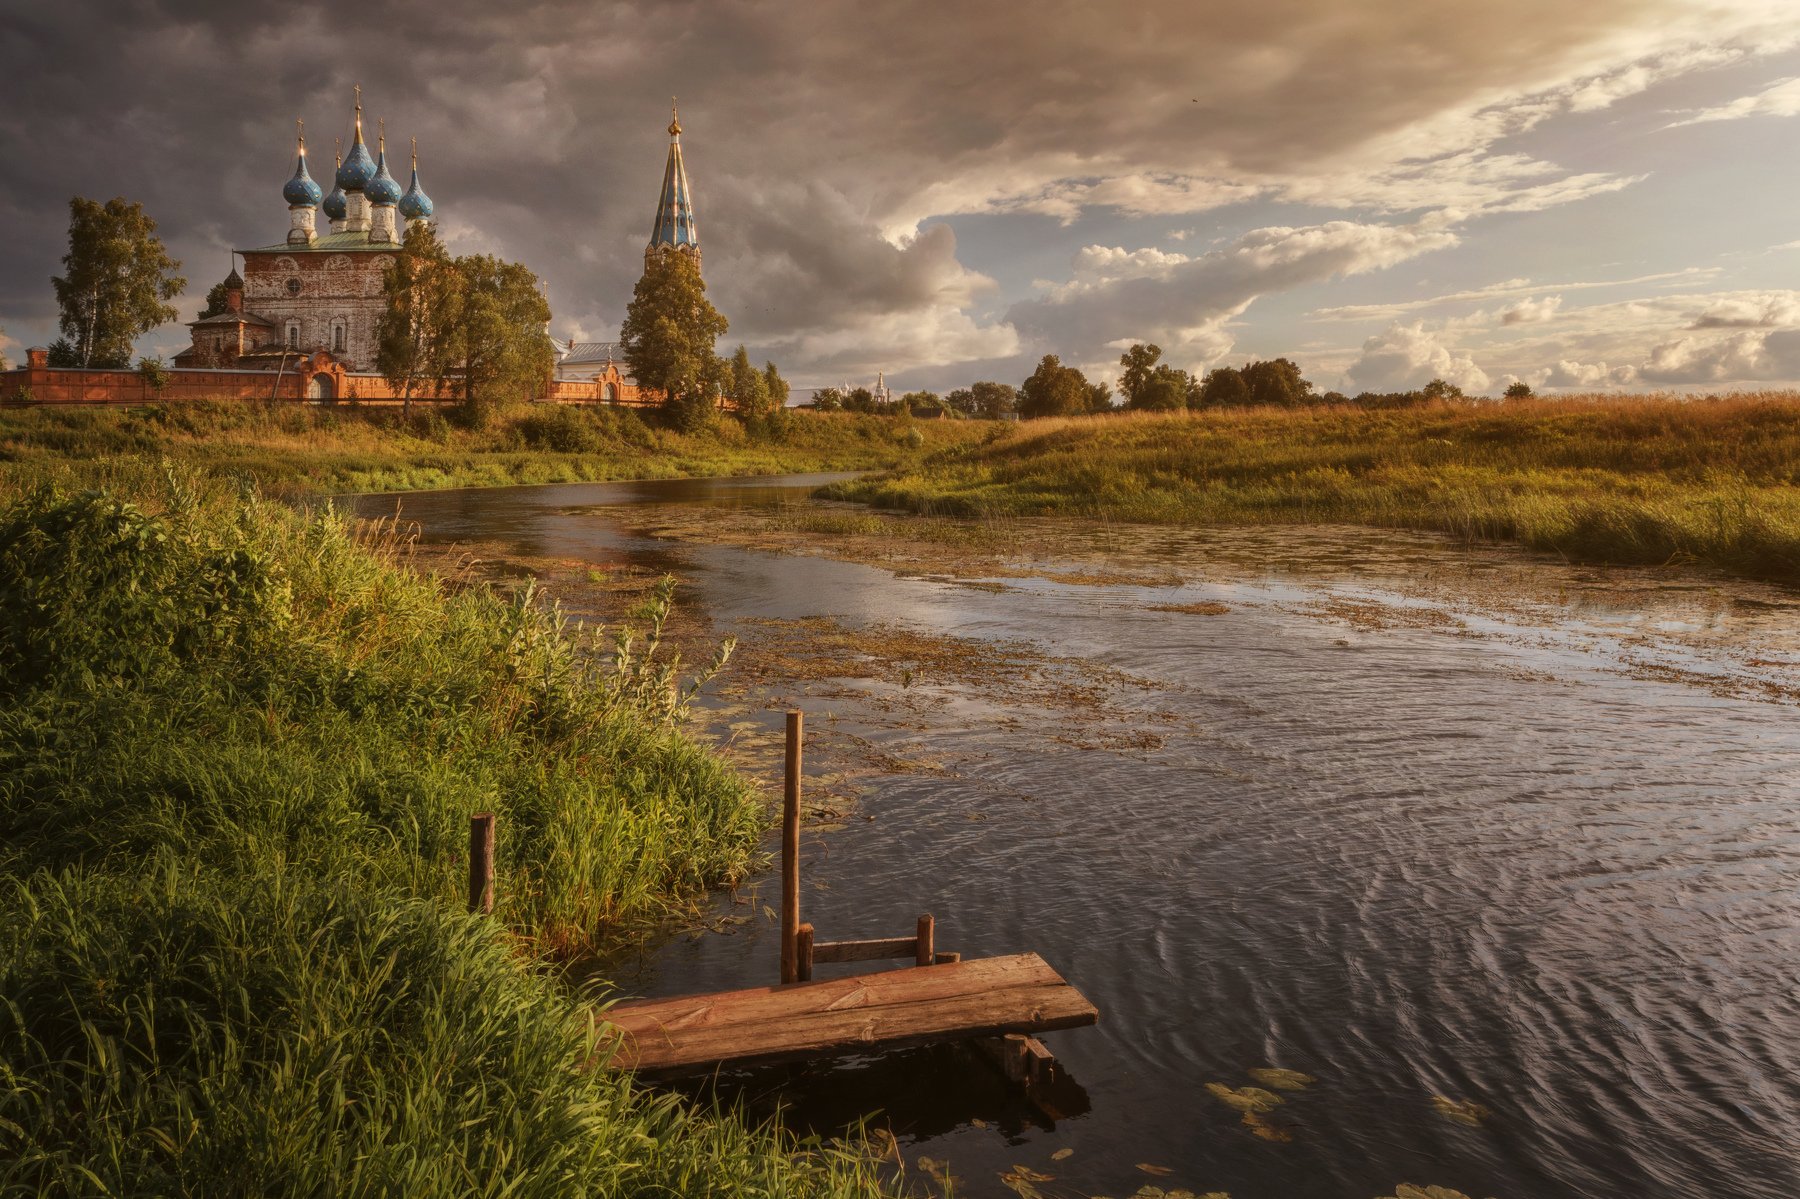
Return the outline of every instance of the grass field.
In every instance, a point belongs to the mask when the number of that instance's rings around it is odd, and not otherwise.
[[[91,469],[83,487],[0,486],[0,959],[0,1195],[869,1195],[881,1190],[868,1154],[812,1145],[640,1091],[613,1073],[581,1069],[595,1046],[590,1013],[550,970],[550,958],[641,932],[752,866],[764,814],[746,782],[680,733],[675,681],[656,660],[603,641],[593,655],[539,603],[449,587],[401,566],[395,539],[245,494],[194,469],[116,465]],[[495,918],[465,915],[462,891],[469,814],[498,812],[500,884]]]
[[[1695,560],[1750,577],[1800,584],[1800,394],[1766,393],[1691,400],[1586,397],[1499,403],[1461,403],[1378,411],[1346,408],[1260,409],[1043,420],[989,433],[983,441],[947,447],[889,474],[836,486],[829,495],[916,512],[964,516],[1054,514],[1137,522],[1210,524],[1345,523],[1432,530],[1467,539],[1511,541],[1585,561],[1648,564]]]
[[[284,496],[531,483],[772,474],[899,467],[929,452],[980,437],[982,422],[927,421],[838,413],[794,412],[754,432],[726,416],[709,432],[681,435],[630,409],[542,405],[524,410],[480,431],[460,427],[433,410],[404,418],[396,411],[230,401],[125,409],[40,408],[0,410],[0,462],[26,475],[59,463],[125,458],[195,462],[214,474],[255,482],[265,495]]]

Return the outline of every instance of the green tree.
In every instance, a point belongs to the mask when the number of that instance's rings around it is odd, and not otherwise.
[[[1271,360],[1251,362],[1241,369],[1242,380],[1249,393],[1249,402],[1256,405],[1292,406],[1307,402],[1313,395],[1313,385],[1303,378],[1298,365],[1284,357]]]
[[[812,401],[815,409],[819,411],[832,412],[842,411],[845,406],[845,394],[842,389],[831,387],[817,389],[813,392]]]
[[[1534,394],[1533,390],[1529,384],[1522,381],[1516,381],[1506,387],[1503,394],[1506,399],[1519,400],[1532,398]]]
[[[665,411],[680,428],[696,428],[710,420],[715,394],[711,389],[722,382],[723,373],[714,346],[730,325],[706,298],[705,287],[697,266],[687,255],[671,254],[654,255],[637,285],[620,333],[624,357],[640,386],[663,394]]]
[[[159,397],[169,382],[169,374],[164,361],[160,356],[142,357],[137,364],[136,371],[147,387]]]
[[[790,385],[780,374],[775,363],[766,360],[763,374],[765,386],[769,392],[771,410],[777,413],[786,412],[791,393]]]
[[[1080,414],[1092,411],[1093,397],[1091,386],[1081,371],[1076,368],[1064,366],[1057,355],[1045,355],[1031,376],[1019,387],[1019,414],[1027,419]]]
[[[455,259],[460,297],[447,337],[449,382],[471,424],[484,425],[501,409],[526,402],[546,390],[554,368],[554,353],[545,327],[551,314],[536,275],[527,268],[486,254]]]
[[[843,406],[846,411],[865,413],[876,413],[879,408],[873,391],[866,387],[857,387],[844,394]]]
[[[1125,397],[1127,408],[1144,408],[1143,394],[1150,383],[1162,353],[1161,348],[1153,344],[1138,343],[1133,345],[1122,354],[1119,361],[1122,368],[1118,387]]]
[[[59,327],[70,342],[70,366],[124,368],[130,363],[133,340],[179,315],[169,302],[185,288],[186,279],[174,273],[181,267],[155,235],[156,223],[144,213],[141,205],[117,198],[102,204],[77,196],[70,200],[69,250],[62,260],[65,274],[52,279],[60,310]]]
[[[1460,387],[1440,378],[1433,378],[1422,388],[1420,394],[1427,402],[1433,402],[1465,399],[1464,394]]]
[[[224,281],[213,284],[207,294],[204,307],[199,313],[196,319],[203,320],[209,317],[223,314],[229,311],[227,296],[228,289]]]
[[[727,386],[728,393],[736,402],[738,416],[748,423],[763,420],[774,408],[765,374],[753,367],[745,346],[740,345],[730,361],[730,380]]]
[[[973,398],[974,414],[990,420],[1003,419],[1017,411],[1019,397],[1017,389],[1008,384],[990,381],[978,381],[969,388]]]
[[[920,390],[906,393],[900,398],[899,407],[902,414],[914,412],[932,410],[947,414],[954,411],[941,396],[928,390]]]
[[[1087,410],[1093,413],[1107,413],[1115,410],[1112,388],[1105,381],[1085,383],[1086,390]]]
[[[1240,370],[1226,366],[1213,369],[1206,374],[1200,387],[1200,401],[1203,406],[1212,407],[1240,406],[1250,402],[1250,391]]]
[[[403,411],[409,412],[415,387],[422,382],[431,383],[434,393],[445,387],[454,366],[454,334],[460,324],[467,280],[427,222],[418,222],[407,231],[401,252],[387,269],[384,278],[386,304],[377,326],[377,367],[392,387],[402,392]]]

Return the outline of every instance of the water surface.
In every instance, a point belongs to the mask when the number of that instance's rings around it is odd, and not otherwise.
[[[636,536],[618,505],[792,502],[820,478],[494,488],[403,497],[428,540],[496,542],[521,555],[646,563],[675,571],[720,631],[756,636],[755,620],[831,616],[851,626],[885,623],[982,642],[1021,639],[1109,678],[1097,709],[924,680],[792,685],[756,698],[773,708],[797,701],[821,737],[853,738],[919,767],[875,779],[844,828],[807,838],[805,914],[826,938],[899,935],[932,910],[941,947],[976,954],[1038,951],[1099,1005],[1102,1024],[1045,1038],[1085,1095],[1050,1120],[955,1052],[932,1051],[734,1080],[738,1095],[797,1104],[790,1119],[823,1127],[880,1107],[907,1163],[948,1160],[964,1194],[1008,1194],[1000,1174],[1029,1165],[1043,1195],[1130,1194],[1146,1183],[1250,1199],[1368,1199],[1412,1181],[1500,1199],[1663,1197],[1789,1199],[1800,1192],[1800,737],[1793,705],[1692,681],[1791,654],[1800,606],[1778,590],[1645,572],[1574,572],[1606,583],[1532,606],[1457,605],[1454,582],[1497,561],[1429,538],[1378,532],[1157,532],[1114,552],[1184,578],[1174,587],[1082,586],[1011,578],[995,593],[852,563]],[[759,909],[720,898],[719,911],[758,914],[729,934],[681,938],[618,971],[628,992],[661,995],[773,982],[776,938]],[[1270,1116],[1291,1141],[1265,1141],[1205,1089],[1269,1065],[1317,1077]],[[1457,613],[1451,620],[1346,622],[1331,606],[1371,602]],[[755,702],[716,719],[773,735],[781,716]],[[1480,1103],[1493,1114],[1475,1127],[1444,1117],[1432,1097]],[[1222,602],[1216,616],[1153,611],[1152,604]],[[1451,581],[1426,599],[1404,584],[1425,572]],[[1667,660],[1681,668],[1665,677],[1633,666]],[[365,512],[392,512],[394,497],[370,497]]]

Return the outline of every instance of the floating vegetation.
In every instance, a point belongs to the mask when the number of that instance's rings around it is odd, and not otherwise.
[[[1247,1073],[1261,1085],[1277,1090],[1290,1091],[1301,1090],[1317,1081],[1313,1076],[1297,1071],[1271,1067],[1251,1068]]]
[[[1223,615],[1232,611],[1228,605],[1216,602],[1205,601],[1179,604],[1159,604],[1147,606],[1146,611],[1201,615]]]
[[[1023,1165],[1015,1164],[1012,1169],[999,1176],[1001,1183],[1025,1199],[1037,1199],[1041,1194],[1036,1185],[1037,1183],[1053,1181],[1055,1176],[1035,1171]]]
[[[1453,1100],[1441,1095],[1432,1095],[1433,1108],[1441,1115],[1450,1120],[1472,1127],[1480,1127],[1492,1114],[1489,1108],[1479,1103],[1471,1100]]]
[[[1273,1123],[1264,1116],[1257,1113],[1248,1111],[1243,1114],[1242,1123],[1261,1139],[1272,1142],[1286,1143],[1293,1141],[1293,1135],[1289,1130]]]
[[[1247,1087],[1234,1089],[1221,1083],[1207,1083],[1206,1090],[1222,1102],[1241,1112],[1259,1114],[1269,1112],[1284,1102],[1281,1096],[1260,1087]]]
[[[1471,1199],[1465,1193],[1448,1188],[1437,1186],[1420,1186],[1402,1183],[1398,1186],[1392,1196],[1381,1197],[1381,1199]]]
[[[1167,1176],[1173,1173],[1172,1169],[1165,1167],[1148,1163],[1138,1163],[1136,1168],[1145,1173],[1155,1176]]]
[[[1057,1150],[1050,1155],[1053,1162],[1064,1160],[1073,1155],[1074,1150],[1068,1147],[1064,1147]]]

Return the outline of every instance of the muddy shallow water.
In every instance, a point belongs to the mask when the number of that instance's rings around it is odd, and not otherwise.
[[[1787,1198],[1800,1193],[1800,717],[1791,697],[1800,659],[1800,596],[1691,573],[1574,568],[1507,550],[1466,550],[1431,537],[1366,530],[1087,530],[1013,545],[1026,570],[927,572],[791,552],[741,536],[744,511],[799,500],[818,479],[551,486],[406,495],[401,508],[431,542],[479,543],[524,560],[675,571],[709,635],[738,634],[751,664],[708,700],[708,732],[755,770],[770,770],[782,706],[808,710],[816,825],[806,840],[804,914],[826,939],[898,935],[927,909],[937,915],[939,947],[975,954],[1037,950],[1100,1006],[1102,1024],[1045,1038],[1080,1089],[1039,1113],[958,1053],[937,1051],[726,1080],[757,1111],[782,1097],[794,1123],[824,1129],[880,1108],[912,1178],[955,1175],[960,1194],[1129,1195],[1145,1185],[1253,1199],[1370,1199],[1408,1182],[1504,1199],[1666,1196]],[[664,995],[774,981],[773,879],[716,902],[714,932],[680,937],[612,973],[627,994]],[[1245,1088],[1265,1066],[1313,1076],[1253,1123],[1206,1084]],[[684,512],[680,537],[645,535]],[[1078,571],[1067,559],[1079,550],[1107,569]],[[394,497],[370,497],[363,512],[392,513]],[[784,654],[755,664],[758,639]]]

